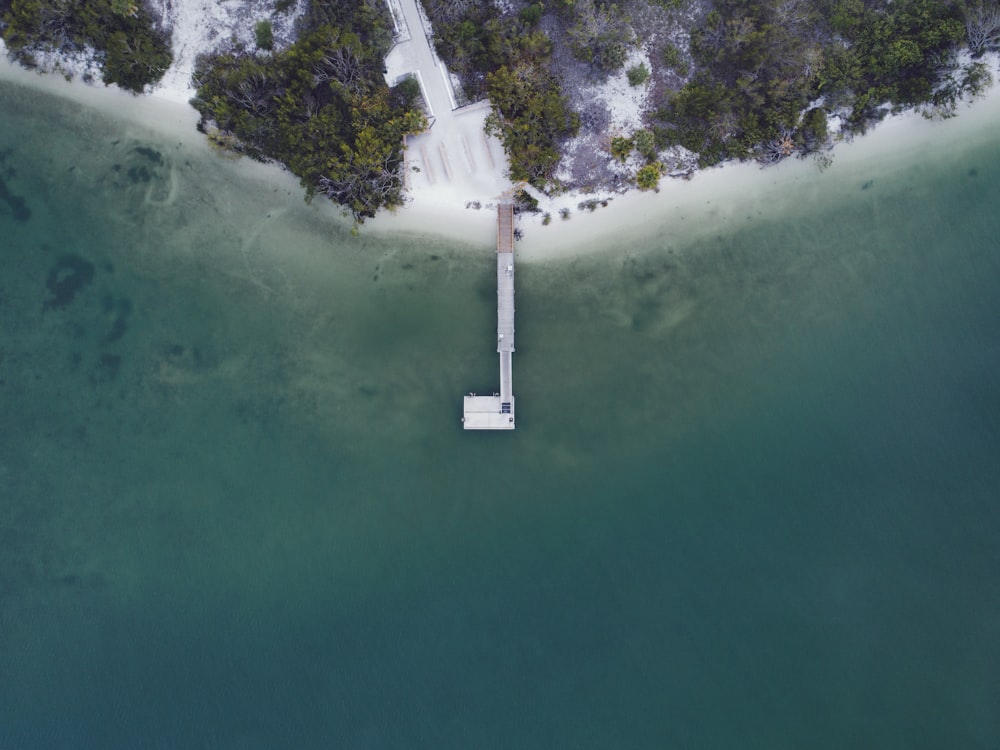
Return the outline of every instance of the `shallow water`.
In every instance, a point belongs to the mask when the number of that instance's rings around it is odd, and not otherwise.
[[[515,434],[465,434],[459,424],[462,393],[495,387],[493,250],[420,237],[355,237],[331,209],[305,205],[287,182],[253,180],[241,166],[68,103],[0,83],[0,326],[0,748],[538,747],[989,748],[1000,744],[1000,516],[996,502],[1000,473],[1000,245],[1000,152],[996,144],[942,143],[939,152],[825,195],[821,174],[793,221],[754,215],[744,230],[686,241],[669,214],[634,232],[632,250],[519,267],[516,379],[519,425]]]

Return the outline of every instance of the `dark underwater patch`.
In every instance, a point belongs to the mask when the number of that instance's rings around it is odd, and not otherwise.
[[[198,371],[204,368],[204,359],[199,348],[195,346],[190,348],[180,344],[174,343],[167,346],[164,350],[164,355],[167,361],[173,365],[186,368],[194,371]]]
[[[164,165],[164,158],[161,152],[149,147],[144,147],[140,146],[133,149],[135,153],[145,157],[151,162],[157,165]]]
[[[128,298],[116,298],[107,293],[102,300],[102,308],[105,314],[112,316],[112,324],[110,330],[103,339],[104,343],[113,343],[121,339],[127,331],[128,318],[132,310],[132,304]]]
[[[97,365],[91,374],[89,380],[92,385],[97,385],[110,382],[116,379],[120,370],[122,360],[120,356],[106,353],[100,355]]]
[[[19,222],[27,222],[31,216],[31,212],[26,203],[24,198],[13,193],[9,189],[4,179],[0,177],[0,200],[7,204],[10,209],[14,219]]]
[[[93,264],[78,255],[65,255],[60,257],[50,271],[45,285],[52,296],[44,303],[43,310],[62,309],[69,305],[80,291],[93,281],[95,273],[95,268]]]
[[[152,177],[152,173],[144,164],[137,167],[130,167],[127,172],[127,176],[133,184],[148,183]]]

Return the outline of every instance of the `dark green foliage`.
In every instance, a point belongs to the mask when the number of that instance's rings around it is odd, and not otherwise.
[[[619,161],[624,163],[630,154],[634,146],[633,139],[623,136],[613,136],[610,141],[610,151],[613,157]]]
[[[272,25],[269,20],[265,19],[258,22],[255,26],[255,38],[257,47],[263,50],[271,50],[274,43]]]
[[[661,56],[661,60],[664,66],[669,69],[673,69],[677,74],[683,77],[688,75],[690,68],[688,63],[678,48],[670,44],[666,44],[662,50]]]
[[[569,110],[565,97],[561,94],[557,81],[541,67],[526,67],[513,70],[502,67],[487,76],[488,94],[494,110],[487,120],[487,127],[502,139],[511,164],[511,177],[515,180],[526,180],[541,187],[550,178],[561,155],[556,147],[558,142],[577,133],[579,126],[579,117]]]
[[[797,19],[781,18],[777,0],[721,0],[692,37],[692,52],[701,71],[675,96],[666,118],[674,127],[673,138],[687,148],[700,154],[703,163],[714,163],[726,157],[746,158],[757,145],[775,137],[781,128],[796,125],[799,114],[813,93],[812,70],[809,61],[818,54],[811,32],[815,29],[816,17],[806,8]]]
[[[829,10],[831,28],[848,43],[849,47],[830,52],[828,64],[821,70],[818,88],[843,96],[845,92],[854,93],[852,120],[859,124],[884,102],[896,105],[913,105],[929,101],[938,78],[943,57],[966,37],[959,4],[940,0],[904,0],[866,5],[857,0],[834,0]]]
[[[521,22],[529,26],[537,25],[541,18],[543,11],[543,7],[541,3],[535,3],[525,7],[519,15]]]
[[[527,6],[517,17],[502,17],[494,3],[471,0],[426,0],[424,5],[434,25],[436,49],[452,71],[459,73],[468,94],[475,98],[489,97],[494,108],[487,125],[502,139],[511,164],[511,175],[516,180],[527,180],[541,187],[549,180],[560,157],[558,146],[560,141],[576,133],[579,127],[578,116],[570,111],[567,100],[561,93],[558,80],[547,70],[546,62],[553,48],[548,36],[536,27],[544,7],[539,3]]]
[[[627,78],[630,86],[639,86],[645,83],[648,79],[651,73],[644,63],[641,63],[632,67],[627,70]]]
[[[410,75],[398,82],[392,90],[393,101],[397,107],[406,108],[419,106],[421,101],[422,93],[419,82],[416,77]]]
[[[350,29],[370,52],[372,57],[384,58],[392,45],[392,26],[384,0],[310,0],[302,26],[306,31],[318,29],[327,26],[343,29]]]
[[[287,11],[291,9],[295,4],[295,0],[278,0],[275,4],[275,13],[282,13]]]
[[[536,64],[546,59],[551,51],[551,43],[546,34],[535,28],[542,12],[541,4],[529,5],[517,18],[503,18],[492,2],[446,2],[442,0],[426,0],[424,5],[434,25],[434,40],[436,51],[447,62],[449,69],[461,78],[467,95],[475,99],[486,97],[486,75],[505,65],[509,67],[519,64]]]
[[[628,48],[634,41],[629,20],[617,5],[599,0],[571,0],[562,2],[561,14],[565,19],[571,51],[580,60],[588,63],[603,74],[620,70],[625,64]]]
[[[662,61],[665,66],[669,68],[675,68],[681,63],[681,54],[679,49],[671,44],[664,45],[662,52]]]
[[[104,54],[104,80],[135,92],[141,91],[145,85],[159,80],[172,61],[168,37],[154,29],[153,21],[141,3],[124,2],[120,0],[7,0],[0,3],[4,40],[17,59],[25,64],[32,64],[32,50],[45,48],[68,52],[90,47]]]
[[[649,164],[639,169],[636,179],[637,185],[641,190],[657,189],[662,171],[662,166],[658,162],[653,164]]]
[[[514,192],[513,196],[516,209],[520,212],[531,213],[535,213],[539,211],[539,204],[538,200],[525,190],[519,189]]]
[[[136,92],[141,91],[146,84],[159,80],[170,64],[172,56],[169,50],[159,44],[154,36],[141,33],[130,34],[124,31],[115,31],[107,40],[104,74],[104,80],[109,83],[113,82],[126,89]]]
[[[828,134],[827,114],[823,109],[818,107],[809,110],[803,118],[802,129],[805,137],[816,143],[822,143],[826,141]]]
[[[649,162],[655,160],[657,153],[657,146],[655,137],[652,131],[644,129],[636,132],[633,137],[633,142],[635,150]]]
[[[826,0],[792,3],[775,0],[718,0],[700,28],[692,34],[692,52],[699,71],[659,114],[672,140],[700,154],[703,165],[731,157],[746,158],[784,133],[796,131],[796,143],[808,146],[826,137],[825,113],[814,109],[805,123],[798,120],[810,101],[825,96],[829,105],[848,105],[852,110],[852,124],[861,129],[882,104],[903,106],[934,102],[936,86],[951,72],[950,53],[965,35],[958,1],[944,0]],[[675,60],[673,53],[664,52],[668,65]]]
[[[382,49],[367,45],[356,31],[330,25],[322,25],[303,34],[291,48],[266,59],[246,54],[224,54],[200,62],[196,75],[199,86],[194,104],[201,113],[203,128],[217,127],[225,136],[222,140],[238,151],[262,160],[272,159],[285,163],[301,180],[309,196],[318,191],[348,208],[358,221],[373,216],[380,207],[401,204],[402,136],[422,130],[426,124],[417,100],[419,87],[407,82],[390,91],[382,77]],[[369,39],[379,38],[370,26],[365,30]]]

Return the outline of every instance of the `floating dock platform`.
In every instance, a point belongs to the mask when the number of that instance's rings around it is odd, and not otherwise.
[[[514,397],[512,387],[512,354],[514,350],[514,248],[513,203],[501,202],[498,207],[497,242],[497,351],[499,355],[500,385],[499,392],[488,396],[471,393],[464,398],[463,424],[465,430],[512,430],[515,426]]]

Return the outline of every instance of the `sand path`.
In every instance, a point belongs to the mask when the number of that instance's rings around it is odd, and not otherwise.
[[[429,27],[415,0],[389,0],[399,41],[386,58],[386,80],[391,85],[407,75],[414,75],[419,81],[429,112],[431,127],[427,132],[408,139],[406,180],[414,204],[457,207],[476,202],[484,206],[494,202],[511,184],[505,176],[506,161],[501,142],[483,132],[484,121],[490,110],[488,102],[479,102],[459,109],[448,71],[433,49],[428,32]]]

